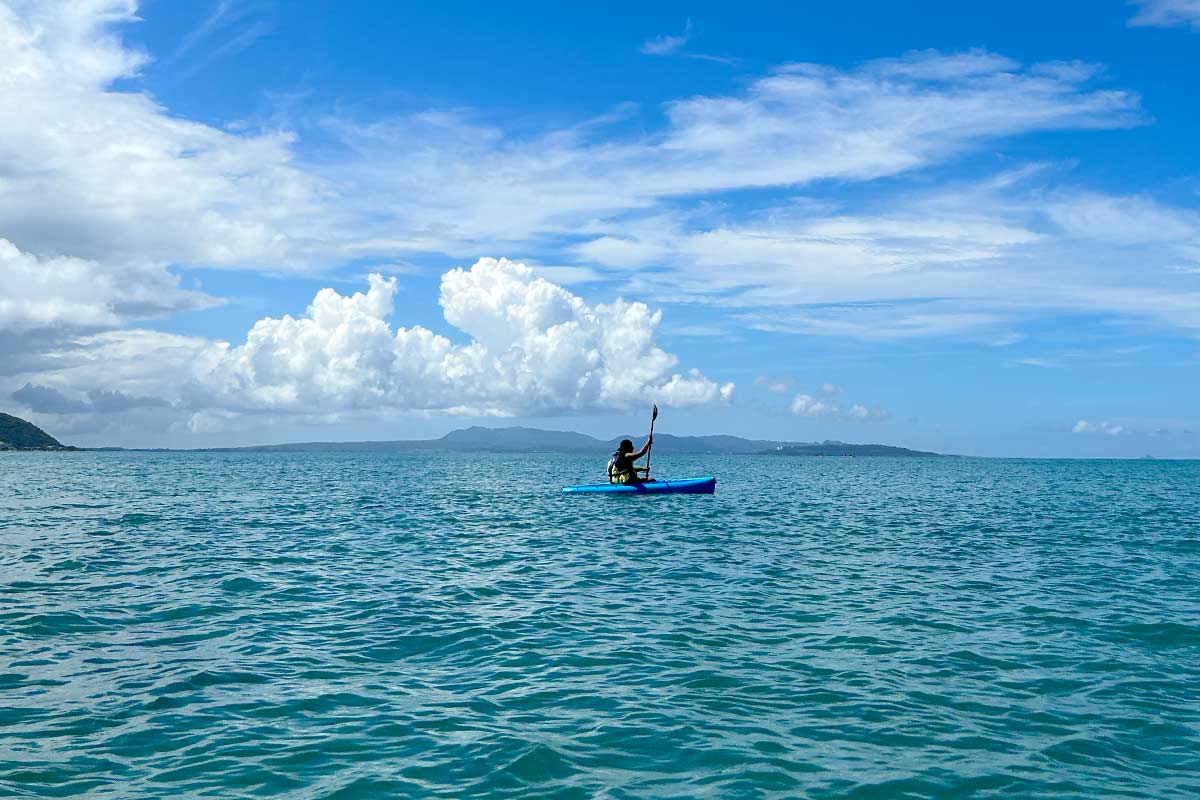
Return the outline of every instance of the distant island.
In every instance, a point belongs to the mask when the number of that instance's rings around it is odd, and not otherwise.
[[[453,431],[437,439],[351,442],[314,442],[207,449],[211,452],[463,452],[605,454],[614,451],[622,438],[641,439],[646,434],[634,434],[601,440],[582,433],[521,427],[491,428],[474,426]],[[680,454],[825,456],[943,457],[939,454],[877,444],[851,444],[829,441],[817,443],[748,439],[730,435],[686,436],[656,434],[654,452],[661,455]]]
[[[641,440],[645,434],[634,434],[603,440],[581,433],[521,427],[492,428],[474,426],[456,430],[435,439],[341,442],[311,442],[195,449],[199,452],[271,452],[294,453],[334,452],[454,452],[604,454],[614,451],[622,438]],[[940,454],[878,444],[851,444],[835,441],[805,443],[788,441],[748,439],[731,435],[681,436],[656,433],[654,452],[658,454],[824,456],[944,457]],[[0,413],[0,450],[78,451],[122,451],[128,449],[117,447],[81,448],[65,446],[35,425],[12,415]],[[128,448],[139,451],[160,451],[164,448]]]
[[[23,419],[4,413],[0,413],[0,451],[63,451],[76,450],[77,448],[62,445],[60,442],[35,425]]]
[[[869,457],[873,456],[890,457],[931,458],[947,457],[943,454],[925,451],[912,450],[907,448],[876,444],[850,444],[837,441],[826,441],[821,443],[791,445],[781,446],[771,450],[760,451],[761,454],[770,455],[797,456],[832,456]]]

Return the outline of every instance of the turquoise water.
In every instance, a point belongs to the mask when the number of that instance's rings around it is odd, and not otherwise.
[[[0,453],[0,797],[571,798],[872,798],[1197,797],[1200,782],[1200,463],[661,457],[659,473],[719,476],[716,496],[560,497],[558,485],[595,480],[605,461],[562,456]]]

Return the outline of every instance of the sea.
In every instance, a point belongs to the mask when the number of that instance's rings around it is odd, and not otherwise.
[[[305,453],[0,453],[0,798],[167,798],[1157,798],[1200,798],[1200,462],[676,456],[654,457],[662,477],[717,476],[713,496],[561,496],[561,485],[600,480],[608,456]]]

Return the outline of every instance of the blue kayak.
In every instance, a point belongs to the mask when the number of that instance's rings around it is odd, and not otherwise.
[[[605,494],[711,494],[715,492],[716,477],[699,477],[695,478],[658,480],[635,484],[599,484],[568,486],[562,489],[562,494],[592,493]]]

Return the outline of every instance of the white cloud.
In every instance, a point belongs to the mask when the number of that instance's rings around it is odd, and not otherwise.
[[[94,392],[117,390],[129,396],[159,399],[172,404],[180,403],[184,386],[194,380],[194,375],[213,368],[226,348],[222,343],[199,337],[184,336],[137,328],[102,332],[47,342],[45,356],[24,370],[11,373],[13,386],[23,381],[54,390],[67,397],[76,398]]]
[[[1168,207],[1148,197],[1106,195],[1093,192],[1078,192],[1068,195],[1049,198],[1044,210],[1051,222],[1057,225],[1063,235],[1103,243],[1126,244],[1159,244],[1187,246],[1200,246],[1200,213],[1193,210]]]
[[[1195,31],[1200,31],[1200,0],[1132,0],[1139,8],[1138,13],[1128,22],[1132,26],[1172,27],[1179,26],[1189,26]]]
[[[0,107],[21,111],[6,115],[0,134],[0,234],[25,251],[41,256],[64,254],[109,263],[197,263],[226,266],[296,266],[337,245],[332,225],[339,221],[330,202],[328,183],[292,163],[291,134],[238,135],[174,117],[145,94],[112,89],[114,81],[134,77],[148,57],[121,44],[111,26],[135,20],[135,3],[116,0],[97,0],[87,3],[0,4]]]
[[[541,415],[569,411],[612,411],[657,401],[660,405],[689,406],[730,402],[735,384],[719,384],[694,369],[676,370],[678,359],[653,342],[662,315],[641,303],[622,301],[593,305],[536,275],[529,267],[506,260],[481,259],[469,269],[450,270],[442,278],[441,303],[446,321],[467,340],[463,345],[421,326],[393,328],[388,321],[398,289],[396,279],[371,275],[369,290],[346,296],[327,288],[319,291],[303,316],[259,319],[239,345],[141,330],[108,331],[75,339],[37,370],[17,377],[33,384],[19,389],[13,398],[42,414],[111,414],[144,407],[159,421],[185,414],[190,431],[207,432],[228,428],[242,415],[277,414],[329,419],[343,415],[423,412],[481,416]]]
[[[1063,361],[1057,358],[1033,357],[1027,357],[1009,360],[1008,365],[1017,366],[1028,366],[1046,369],[1056,369],[1064,366]]]
[[[310,414],[369,409],[423,410],[482,415],[524,415],[572,410],[628,408],[651,401],[682,406],[728,401],[734,385],[719,385],[696,371],[674,372],[677,358],[655,346],[653,338],[662,315],[642,304],[621,301],[593,306],[560,287],[536,276],[529,267],[506,260],[481,259],[469,269],[450,270],[442,278],[440,302],[447,322],[470,338],[460,346],[421,326],[392,328],[387,321],[397,289],[395,280],[372,275],[369,291],[345,297],[330,289],[321,289],[303,317],[266,318],[257,322],[242,345],[222,349],[218,358],[197,374],[187,405],[231,411],[279,411]]]
[[[883,75],[891,75],[931,81],[942,81],[976,75],[986,75],[1020,70],[1020,63],[1000,55],[977,49],[961,53],[945,54],[932,50],[910,52],[905,57],[878,59],[870,63],[871,71]],[[1087,77],[1086,71],[1081,77]]]
[[[114,327],[129,321],[213,305],[217,300],[198,291],[181,289],[177,277],[161,266],[153,264],[106,265],[95,261],[63,256],[42,258],[23,252],[10,242],[0,237],[0,331],[17,332],[49,329],[82,330]]]
[[[887,416],[885,412],[871,410],[860,404],[854,404],[847,409],[845,413],[846,417],[856,420],[862,420]]]
[[[369,246],[456,251],[595,233],[579,253],[596,263],[629,266],[667,252],[627,233],[639,214],[660,214],[664,206],[727,190],[796,186],[827,179],[872,180],[947,161],[989,141],[1032,131],[1129,127],[1143,122],[1136,94],[1089,88],[1094,70],[1084,65],[1035,65],[1027,68],[985,52],[944,55],[924,51],[847,70],[791,64],[755,81],[741,94],[691,97],[666,104],[666,126],[639,139],[605,137],[606,126],[579,126],[521,139],[462,113],[428,113],[395,120],[363,124],[328,120],[325,131],[342,142],[353,159],[336,161],[322,170],[355,189],[353,196],[392,199],[372,206],[385,229]]]
[[[795,396],[790,405],[791,412],[795,415],[845,421],[879,421],[888,418],[888,412],[882,409],[871,409],[861,404],[853,404],[845,407],[836,400],[842,392],[841,387],[825,382],[816,394],[800,393]]]
[[[993,330],[1007,322],[1005,317],[993,314],[957,313],[933,304],[924,305],[924,310],[907,308],[905,303],[879,303],[865,306],[850,306],[792,310],[785,313],[749,313],[738,316],[743,324],[754,329],[769,332],[861,339],[866,341],[885,342],[914,338],[951,336],[981,343],[994,341],[979,332]],[[1001,336],[1000,342],[1011,343],[1012,338]]]
[[[835,406],[804,393],[796,395],[790,406],[792,413],[805,416],[827,416],[835,414],[838,410]]]
[[[606,276],[589,267],[557,265],[528,264],[538,276],[542,277],[553,283],[568,285],[594,283],[606,280]]]
[[[1113,436],[1120,435],[1129,432],[1124,426],[1114,423],[1101,421],[1092,423],[1081,418],[1072,428],[1072,433],[1081,434],[1096,433]]]
[[[0,107],[14,109],[0,130],[0,372],[78,398],[102,386],[203,411],[207,425],[243,411],[339,412],[386,408],[512,413],[628,405],[656,394],[666,402],[714,402],[733,391],[684,369],[652,342],[659,316],[637,302],[590,306],[571,293],[512,268],[453,272],[442,287],[446,318],[472,340],[463,346],[421,327],[392,329],[385,320],[396,285],[378,281],[365,295],[320,295],[307,316],[261,321],[242,345],[112,327],[215,302],[197,290],[185,289],[167,265],[204,265],[274,271],[336,268],[351,259],[437,252],[460,256],[510,242],[534,243],[551,259],[573,253],[586,263],[541,268],[560,283],[616,276],[629,296],[701,302],[733,309],[738,321],[759,328],[890,339],[918,335],[976,335],[1011,341],[1009,327],[1034,314],[1071,312],[1125,315],[1200,331],[1200,294],[1184,282],[1200,262],[1196,215],[1140,196],[1122,198],[1069,190],[1016,190],[1019,178],[884,198],[853,209],[793,202],[734,217],[727,207],[704,201],[726,190],[791,189],[821,181],[867,181],[941,164],[1009,136],[1041,131],[1117,129],[1144,122],[1135,93],[1093,87],[1096,68],[1074,62],[1022,65],[991,52],[913,53],[845,69],[787,64],[731,94],[688,97],[665,105],[665,123],[633,138],[597,121],[533,135],[462,112],[431,111],[395,119],[320,121],[321,158],[296,144],[304,132],[205,125],[179,118],[133,87],[148,57],[122,43],[114,31],[136,19],[133,2],[5,4],[0,0]],[[30,336],[39,337],[37,354],[24,353]],[[614,343],[601,332],[621,329]]]
[[[250,46],[254,41],[270,32],[272,26],[264,20],[254,18],[259,4],[246,0],[217,0],[211,12],[195,27],[183,36],[167,60],[173,62],[185,58],[205,45],[205,54],[184,72],[191,73],[213,61],[240,51]]]
[[[736,65],[741,60],[731,57],[692,52],[687,52],[685,48],[692,36],[692,22],[688,20],[682,33],[678,35],[658,35],[647,40],[639,47],[639,52],[645,55],[658,56],[679,56],[690,59],[707,61],[730,65]]]
[[[1035,67],[1023,71],[1015,63],[983,53],[963,55],[921,52],[844,71],[811,64],[791,64],[754,83],[743,97],[695,97],[668,105],[671,126],[657,155],[667,168],[657,169],[667,194],[722,188],[795,184],[825,178],[870,179],[949,159],[974,143],[1034,130],[1125,127],[1140,120],[1137,96],[1118,91],[1087,91],[1085,76],[1052,74]]]
[[[768,391],[777,394],[783,394],[787,393],[792,383],[791,378],[775,378],[764,375],[760,375],[755,378],[754,384],[764,387]]]
[[[935,214],[831,215],[797,225],[783,218],[695,227],[685,213],[656,233],[664,208],[727,190],[796,186],[825,179],[869,180],[939,163],[994,139],[1033,131],[1124,127],[1142,121],[1135,94],[1090,88],[1093,68],[1071,62],[1023,66],[996,54],[918,52],[842,70],[799,63],[778,69],[736,94],[692,97],[666,104],[666,122],[659,130],[636,138],[609,135],[605,123],[589,124],[519,137],[465,114],[433,111],[364,123],[322,119],[320,135],[328,142],[319,161],[300,157],[296,132],[234,132],[180,119],[142,93],[115,90],[114,82],[135,77],[148,57],[122,44],[114,29],[135,19],[133,2],[98,0],[88,4],[0,4],[0,106],[23,109],[0,127],[0,233],[34,259],[77,258],[92,263],[97,274],[121,274],[122,291],[148,297],[161,312],[199,302],[172,289],[167,264],[286,270],[334,267],[356,258],[443,251],[457,257],[515,242],[527,250],[577,241],[576,256],[615,272],[660,263],[672,269],[641,279],[661,297],[708,298],[727,292],[736,305],[893,300],[908,286],[960,294],[988,276],[960,268],[1037,237],[1028,227],[963,211]],[[588,264],[566,264],[547,274],[563,280],[590,278]],[[220,6],[197,35],[206,35],[237,16]],[[85,310],[112,323],[123,315],[113,304]],[[912,269],[948,264],[941,273],[912,281]],[[677,268],[687,258],[695,269]]]
[[[639,50],[644,55],[667,55],[675,53],[681,49],[690,39],[692,26],[689,19],[684,30],[680,35],[660,35],[647,40],[642,44]]]
[[[826,205],[798,203],[773,209],[744,223],[701,227],[684,215],[662,215],[625,226],[616,251],[605,235],[579,248],[580,255],[628,274],[627,291],[644,297],[677,299],[732,308],[743,325],[764,330],[853,337],[882,341],[922,336],[968,336],[980,341],[1014,341],[1013,327],[1039,316],[1084,314],[1116,317],[1200,332],[1200,294],[1190,277],[1200,268],[1200,212],[1165,205],[1145,196],[1116,196],[1057,187],[1048,181],[1049,168],[1005,173],[971,184],[952,185],[879,199],[851,214]]]
[[[846,70],[792,64],[760,79],[739,95],[693,97],[666,104],[666,127],[642,138],[604,138],[605,125],[584,125],[521,138],[458,113],[429,112],[359,124],[323,119],[320,134],[331,141],[318,162],[297,155],[295,132],[233,132],[175,117],[143,93],[114,90],[114,82],[135,77],[148,56],[124,46],[113,30],[136,19],[133,2],[98,0],[89,4],[0,5],[0,106],[23,109],[0,126],[0,233],[26,252],[41,256],[63,254],[105,262],[167,263],[278,269],[307,269],[361,257],[436,251],[458,255],[496,244],[570,236],[629,212],[656,208],[667,199],[744,188],[789,186],[830,178],[862,180],[891,175],[945,160],[984,141],[1029,131],[1120,127],[1139,123],[1138,99],[1128,92],[1089,89],[1089,70],[1021,66],[984,51],[961,54],[915,53]],[[237,16],[219,6],[213,22],[198,29],[200,36]]]

